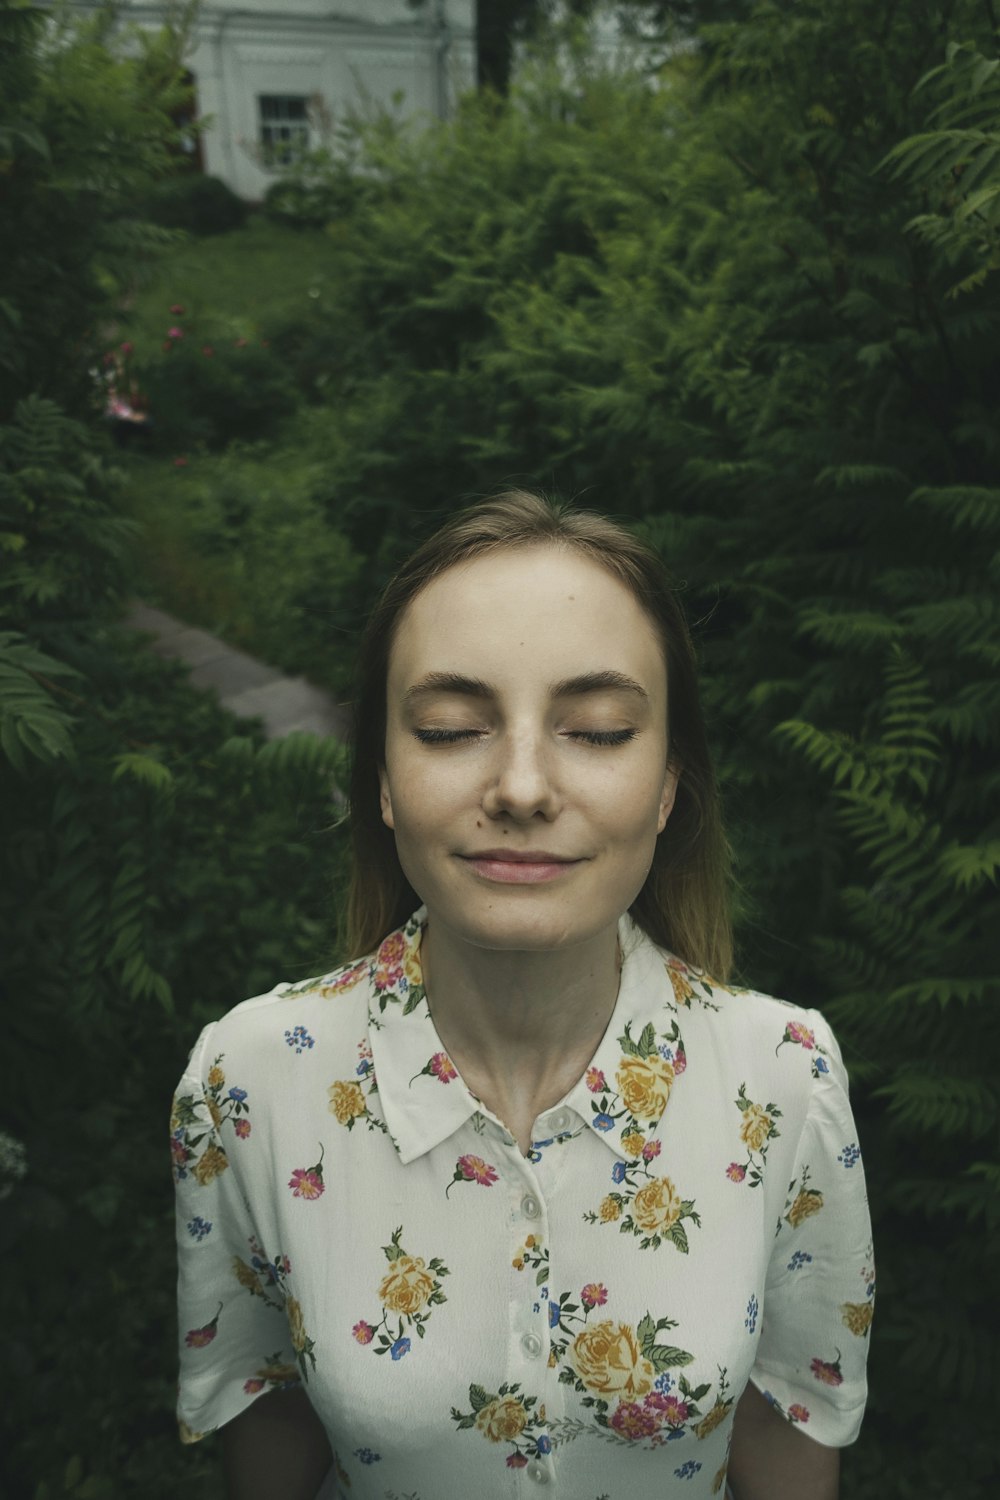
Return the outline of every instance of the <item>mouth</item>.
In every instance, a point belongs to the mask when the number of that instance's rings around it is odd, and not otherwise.
[[[538,850],[514,851],[507,849],[494,849],[457,856],[481,878],[491,882],[509,884],[535,884],[557,879],[585,861]]]

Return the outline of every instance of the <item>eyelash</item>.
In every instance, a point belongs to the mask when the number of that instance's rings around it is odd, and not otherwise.
[[[590,745],[615,747],[623,745],[634,738],[637,731],[633,729],[603,731],[570,731],[569,736]],[[453,744],[476,738],[482,732],[477,730],[453,730],[433,728],[425,728],[412,731],[416,738],[422,743],[430,745]]]

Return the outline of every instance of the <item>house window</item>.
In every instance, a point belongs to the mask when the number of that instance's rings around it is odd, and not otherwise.
[[[304,150],[309,148],[308,96],[258,95],[261,153],[266,166],[281,166],[289,163]]]

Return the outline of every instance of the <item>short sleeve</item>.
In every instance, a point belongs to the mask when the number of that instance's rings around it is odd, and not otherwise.
[[[762,1315],[762,1331],[751,1380],[787,1419],[824,1445],[838,1447],[854,1442],[859,1432],[867,1395],[866,1364],[875,1286],[870,1220],[861,1155],[848,1097],[847,1077],[837,1042],[821,1014],[811,1010],[808,1055],[812,1076],[809,1108],[799,1140],[793,1174],[778,1221],[768,1271]]]
[[[253,1156],[242,1149],[251,1145],[252,1111],[246,1090],[223,1069],[221,1055],[213,1060],[214,1023],[204,1029],[174,1096],[171,1129],[178,1253],[178,1304],[180,1371],[177,1412],[181,1441],[193,1443],[235,1417],[261,1393],[298,1383],[299,1373],[291,1341],[282,1284],[287,1267],[258,1238],[251,1209]]]

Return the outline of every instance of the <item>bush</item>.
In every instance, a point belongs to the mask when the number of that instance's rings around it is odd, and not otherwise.
[[[256,439],[272,431],[295,407],[295,389],[274,353],[256,341],[226,339],[211,342],[187,326],[180,337],[168,338],[157,353],[134,359],[134,375],[149,411],[153,441],[162,451],[187,452],[202,446],[219,448],[234,440]]]
[[[227,233],[242,228],[249,211],[248,205],[218,178],[189,170],[158,183],[143,204],[144,215],[152,222],[168,228],[182,230],[198,236],[208,236]]]

